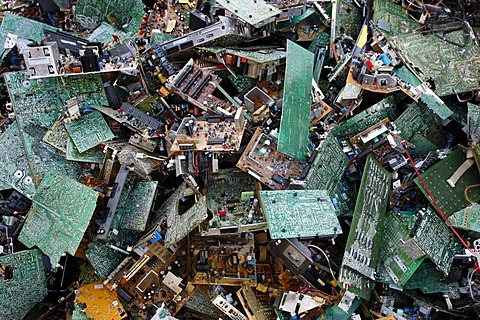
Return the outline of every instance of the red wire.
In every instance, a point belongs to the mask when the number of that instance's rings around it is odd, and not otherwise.
[[[405,151],[407,156],[408,157],[410,162],[422,184],[424,188],[427,192],[431,200],[435,207],[452,231],[460,241],[464,247],[468,250],[473,254],[473,253],[469,246],[458,233],[436,201],[434,197],[430,191],[426,183],[417,168],[412,158],[408,152],[409,151]]]

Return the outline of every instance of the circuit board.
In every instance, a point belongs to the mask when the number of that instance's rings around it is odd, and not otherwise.
[[[0,318],[11,320],[21,320],[33,306],[42,301],[48,292],[47,288],[47,284],[41,252],[36,248],[31,250],[21,251],[0,257]]]
[[[208,227],[202,224],[202,235],[206,236],[223,234],[223,232],[234,233],[264,229],[266,226],[263,216],[259,209],[255,185],[253,179],[246,173],[242,171],[233,169],[234,170],[223,170],[217,174],[210,174],[206,183],[206,196],[208,209],[213,213],[213,217],[209,222]]]
[[[110,20],[110,21],[115,27],[133,35],[139,28],[144,14],[142,1],[138,0],[130,1],[127,2],[119,0],[81,0],[76,2],[75,19],[82,27],[92,30],[99,25],[101,22]]]
[[[182,281],[181,276],[185,274],[187,266],[185,247],[178,247],[175,252],[165,248],[160,242],[142,242],[141,246],[137,246],[134,251],[142,255],[136,260],[130,256],[123,260],[120,264],[107,278],[103,283],[111,290],[116,290],[118,295],[126,305],[139,309],[138,315],[145,319],[147,318],[147,310],[140,308],[145,305],[152,309],[154,303],[161,305],[163,301],[173,316],[179,311],[188,300],[194,291],[194,287],[189,283],[184,283],[181,288],[179,285]],[[170,279],[174,281],[166,281]]]
[[[467,118],[468,131],[471,138],[476,144],[480,144],[480,106],[471,103],[467,103],[468,111],[468,120]]]
[[[120,197],[116,215],[114,217],[112,227],[123,230],[140,231],[145,231],[149,214],[156,196],[156,192],[158,184],[158,181],[140,181],[138,182],[130,182],[125,184]]]
[[[261,182],[271,188],[276,190],[288,188],[290,184],[290,180],[297,180],[305,169],[305,164],[283,153],[277,151],[275,138],[263,133],[262,128],[258,128],[255,132],[240,158],[236,166],[243,171],[248,173]]]
[[[246,314],[249,319],[264,320],[276,320],[277,316],[272,307],[270,303],[261,303],[257,298],[254,293],[252,288],[248,284],[243,283],[240,289],[236,293],[243,307]]]
[[[210,296],[214,293],[210,286],[196,286],[196,290],[187,302],[184,307],[186,309],[196,313],[202,315],[207,319],[221,319],[223,313],[211,303],[211,298]]]
[[[11,12],[5,12],[3,15],[1,24],[0,29],[0,45],[3,47],[7,38],[7,34],[10,33],[16,35],[22,39],[31,39],[35,41],[39,42],[45,37],[44,30],[54,31],[58,30],[55,27],[35,21],[19,15],[10,13]]]
[[[115,291],[112,291],[103,285],[101,281],[97,281],[81,287],[76,290],[76,302],[85,306],[85,307],[82,311],[89,317],[93,319],[109,319],[114,320],[123,319],[128,316],[119,300]]]
[[[448,216],[452,215],[458,211],[468,206],[471,203],[465,199],[464,192],[465,188],[470,185],[477,184],[480,179],[480,175],[476,166],[471,166],[458,180],[455,184],[455,187],[451,187],[447,181],[464,162],[466,159],[466,153],[460,148],[451,153],[444,159],[441,160],[424,172],[422,176],[427,186],[438,204],[444,213]],[[480,200],[480,188],[472,188],[467,195],[474,201]],[[419,178],[415,178],[415,183],[429,200],[431,201],[428,194]]]
[[[405,289],[411,290],[418,289],[427,294],[443,292],[448,292],[456,288],[458,289],[458,283],[455,282],[449,283],[445,280],[443,273],[436,268],[435,264],[427,259],[422,264],[417,270],[406,284]]]
[[[65,124],[65,126],[79,153],[82,153],[96,146],[101,143],[112,139],[114,136],[110,128],[100,112],[95,110],[84,115],[79,119],[70,123]]]
[[[340,273],[340,280],[348,290],[356,294],[363,299],[369,300],[371,292],[375,283],[375,271],[378,259],[384,222],[384,218],[389,198],[389,192],[392,179],[392,174],[387,171],[376,162],[371,154],[367,159],[364,170],[348,238],[342,263]]]
[[[69,138],[68,133],[65,128],[63,123],[60,121],[56,121],[48,130],[42,140],[65,154],[67,151],[67,142]]]
[[[348,119],[338,126],[332,129],[332,132],[335,137],[339,139],[348,139],[355,135],[356,133],[361,132],[374,125],[387,117],[391,121],[397,118],[399,114],[398,107],[397,109],[395,99],[393,96],[389,96],[365,110]]]
[[[102,163],[104,159],[104,154],[100,147],[94,147],[89,149],[82,153],[79,152],[74,143],[71,137],[68,137],[67,140],[66,159],[70,161],[75,161],[93,163]]]
[[[108,244],[100,242],[96,242],[90,247],[86,251],[86,255],[95,272],[101,279],[105,279],[120,263],[125,257],[125,255],[118,251],[110,248]]]
[[[390,284],[394,284],[400,286],[404,285],[410,278],[425,259],[425,254],[410,236],[410,232],[403,223],[401,219],[397,217],[395,213],[390,213],[385,216],[384,228],[382,238],[382,245],[379,252],[378,273],[377,281]]]
[[[74,255],[83,237],[95,209],[98,196],[96,192],[82,184],[66,176],[53,172],[49,172],[43,179],[33,199],[33,204],[18,239],[28,247],[36,246],[41,249],[44,253],[50,257],[52,265],[56,265],[65,251]]]
[[[8,91],[16,113],[17,121],[24,144],[29,165],[33,172],[34,183],[37,187],[43,175],[51,171],[58,171],[75,178],[79,177],[82,172],[78,165],[68,161],[51,146],[43,141],[48,128],[52,126],[58,118],[64,115],[63,106],[71,97],[76,97],[80,105],[108,105],[100,75],[87,75],[71,76],[64,78],[53,77],[49,78],[30,80],[26,72],[4,73]]]
[[[420,133],[433,143],[438,144],[441,138],[441,126],[439,121],[431,111],[420,103],[412,103],[394,122],[395,126],[399,133],[398,134],[403,138],[409,142],[416,133]]]
[[[435,93],[439,96],[451,95],[455,93],[461,93],[473,90],[478,86],[478,82],[480,78],[480,48],[467,36],[463,30],[458,30],[447,34],[425,35],[421,33],[411,33],[398,35],[392,38],[401,53],[405,58],[415,69],[420,71],[424,79],[435,78]],[[449,41],[460,45],[461,47],[447,42],[442,39],[444,37]]]
[[[341,0],[338,1],[336,15],[335,36],[340,37],[343,33],[346,35],[354,38],[358,35],[363,22],[361,11],[354,3],[353,1],[347,1]]]
[[[31,199],[35,193],[35,187],[31,172],[26,157],[17,123],[14,121],[0,137],[0,150],[4,150],[0,154],[0,182],[4,183],[7,186],[16,190]]]
[[[168,248],[185,237],[190,232],[207,218],[207,208],[206,197],[196,195],[193,190],[189,188],[185,182],[180,185],[161,207],[159,211],[166,214],[167,222],[167,231],[165,237],[165,247]],[[184,204],[189,207],[181,211],[180,206]]]
[[[306,154],[309,143],[308,137],[309,129],[305,124],[309,123],[310,118],[311,94],[313,71],[313,53],[303,48],[291,41],[287,41],[287,54],[285,74],[285,83],[283,97],[282,115],[281,120],[278,139],[277,150],[302,161],[306,161]]]
[[[375,25],[388,35],[398,35],[415,31],[415,30],[419,25],[419,23],[409,17],[408,13],[399,5],[387,0],[376,0],[374,3],[373,17],[373,21]]]
[[[285,190],[281,191],[261,191],[260,193],[271,239],[299,238],[322,237],[328,237],[343,233],[341,227],[336,215],[334,206],[326,190]]]
[[[205,285],[210,284],[230,286],[240,286],[243,282],[255,287],[257,282],[256,271],[256,263],[254,251],[254,236],[251,232],[238,236],[224,236],[220,238],[205,238],[201,237],[192,239],[191,244],[192,275],[190,282],[196,285],[202,284]]]
[[[480,204],[474,203],[450,216],[449,219],[450,221],[455,227],[467,230],[471,230],[476,232],[480,232]]]
[[[449,274],[454,255],[462,251],[456,238],[445,222],[431,208],[419,210],[419,217],[416,223],[417,227],[413,229],[414,235],[414,239],[417,244],[436,265],[438,269],[442,271],[445,275]]]
[[[328,194],[331,198],[337,212],[337,215],[348,214],[354,206],[341,180],[346,168],[348,164],[348,158],[339,144],[331,132],[322,143],[314,160],[306,176],[304,185],[305,189],[310,190],[323,189],[328,191]]]
[[[411,150],[415,150],[414,151],[418,156],[423,157],[427,155],[430,152],[434,151],[438,149],[438,146],[436,145],[421,134],[417,133],[408,141],[413,144]]]

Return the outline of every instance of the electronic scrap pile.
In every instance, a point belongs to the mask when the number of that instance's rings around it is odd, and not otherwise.
[[[390,320],[479,319],[480,313],[480,4],[477,0],[291,0],[7,0],[0,3],[1,80],[0,91],[0,319],[125,319],[342,320],[379,319]]]

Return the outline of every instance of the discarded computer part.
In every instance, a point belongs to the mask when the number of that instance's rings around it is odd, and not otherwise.
[[[129,143],[135,146],[145,150],[149,152],[154,152],[156,148],[158,145],[157,141],[152,139],[148,139],[138,134],[133,134],[129,139]]]
[[[191,59],[178,73],[178,74],[170,79],[169,84],[174,92],[179,95],[183,99],[199,108],[212,114],[221,114],[227,112],[231,109],[232,104],[216,97],[213,94],[216,88],[212,83],[215,82],[218,84],[223,80],[216,75],[194,64],[193,59]]]
[[[249,175],[239,170],[232,169],[219,171],[218,173],[209,175],[206,182],[206,196],[208,209],[212,212],[213,216],[208,222],[208,226],[204,224],[200,225],[202,236],[222,235],[226,234],[246,232],[250,232],[258,230],[264,230],[266,227],[266,222],[260,209],[258,197],[258,190],[255,182]]]
[[[165,246],[168,248],[181,240],[191,232],[196,227],[207,218],[207,206],[205,196],[199,196],[193,190],[188,187],[186,183],[182,183],[165,202],[161,207],[159,211],[165,215],[167,222],[167,227],[165,237]]]
[[[374,8],[373,21],[379,30],[388,35],[397,35],[412,32],[419,26],[419,22],[414,20],[409,17],[408,12],[403,9],[400,5],[394,3],[387,0],[380,0],[374,2]]]
[[[285,190],[281,191],[260,191],[261,201],[265,214],[271,238],[276,239],[294,238],[333,237],[342,233],[341,227],[336,215],[335,208],[326,190]]]
[[[446,158],[441,160],[427,170],[422,175],[423,179],[442,211],[448,216],[452,215],[458,211],[471,204],[465,197],[464,192],[466,187],[480,182],[480,176],[477,168],[469,159],[473,161],[473,157],[469,157],[469,151],[465,151],[461,148],[458,149],[449,154]],[[468,191],[468,197],[473,201],[480,199],[480,189],[473,188]],[[428,194],[419,178],[415,178],[415,182],[420,189],[431,202]]]
[[[313,152],[309,160],[310,165],[303,175],[304,181],[298,183],[308,190],[327,190],[337,212],[337,215],[349,214],[353,211],[354,205],[354,201],[348,184],[341,180],[348,165],[348,158],[332,133],[330,133],[325,140],[322,141],[318,149]]]
[[[194,287],[189,283],[179,286],[183,280],[180,276],[186,272],[187,264],[184,248],[180,248],[174,252],[166,248],[156,239],[152,239],[142,243],[133,250],[137,254],[135,259],[128,257],[108,276],[104,283],[111,290],[116,290],[119,297],[123,302],[130,306],[135,306],[139,311],[139,316],[146,319],[148,313],[155,305],[165,303],[170,312],[174,315],[180,310],[194,292]]]
[[[469,138],[471,139],[473,143],[478,144],[480,143],[480,107],[476,105],[471,103],[467,103],[468,111],[467,118],[467,122]]]
[[[441,132],[441,125],[439,119],[427,108],[420,102],[416,103],[412,103],[394,122],[396,132],[403,138],[409,142],[415,134],[420,133],[435,144],[439,145],[442,139]]]
[[[411,233],[416,243],[436,265],[439,270],[441,270],[444,275],[448,275],[455,255],[461,251],[459,243],[457,239],[453,234],[443,219],[439,217],[435,211],[430,208],[423,208],[417,213],[415,223],[413,226]]]
[[[101,143],[112,139],[114,136],[106,121],[104,119],[102,115],[99,111],[93,111],[83,116],[78,120],[65,124],[65,127],[79,152],[82,153],[96,146]]]
[[[21,251],[4,256],[0,256],[0,277],[3,279],[0,282],[0,316],[5,319],[21,320],[34,305],[42,300],[48,294],[46,276],[43,264],[41,251],[36,248],[31,250]]]
[[[435,264],[427,259],[423,262],[405,285],[405,289],[411,290],[416,289],[421,291],[426,294],[437,293],[441,292],[444,293],[450,292],[458,289],[458,283],[454,281],[451,282],[446,280],[444,274],[439,270],[437,268]]]
[[[480,232],[480,204],[474,203],[448,217],[453,226],[462,229],[467,230],[471,230],[476,232]]]
[[[108,243],[96,242],[91,245],[86,251],[86,255],[95,272],[101,279],[105,279],[122,261],[125,257],[125,254],[117,250],[112,248]]]
[[[80,304],[84,305],[83,312],[90,317],[104,317],[110,319],[123,319],[127,317],[127,314],[118,298],[116,292],[110,290],[106,287],[99,280],[81,287],[74,292],[76,296],[75,301]]]
[[[240,288],[236,293],[237,296],[248,318],[254,320],[272,320],[277,319],[276,313],[274,311],[272,304],[269,302],[260,302],[256,297],[251,287],[247,284],[243,283]]]
[[[302,173],[305,169],[305,164],[283,153],[276,151],[276,138],[262,132],[262,127],[257,129],[246,147],[236,166],[243,171],[248,173],[253,177],[269,187],[276,190],[283,189],[288,189],[293,179],[299,179]]]
[[[67,137],[67,145],[65,158],[70,161],[74,161],[101,164],[104,159],[104,155],[100,147],[96,146],[87,150],[83,152],[79,152],[76,146],[71,137]]]
[[[59,67],[60,54],[58,48],[58,44],[55,42],[48,42],[41,46],[31,47],[26,46],[21,48],[21,51],[24,57],[25,64],[31,78],[38,78],[48,76],[53,76],[58,75],[59,71]]]
[[[129,181],[125,186],[122,191],[117,208],[117,212],[115,216],[112,224],[117,229],[136,231],[144,232],[145,230],[150,212],[156,196],[156,192],[158,184],[158,181]]]
[[[313,54],[307,50],[299,46],[292,41],[288,41],[287,46],[287,61],[285,73],[285,83],[283,99],[282,113],[277,146],[277,150],[295,158],[301,161],[306,161],[306,154],[309,143],[308,136],[308,127],[310,120],[311,101],[310,94],[312,84],[313,70]],[[302,64],[297,62],[302,60]]]
[[[218,284],[226,286],[238,286],[244,283],[248,283],[248,285],[255,286],[257,282],[256,271],[256,262],[254,250],[254,238],[252,233],[243,233],[239,235],[225,236],[218,238],[212,238],[200,237],[192,240],[190,250],[192,265],[192,275],[190,282],[196,285]]]
[[[480,52],[480,48],[476,45],[474,41],[469,41],[463,30],[449,32],[446,36],[450,42],[448,42],[433,35],[425,35],[418,33],[413,33],[402,34],[392,37],[392,39],[400,53],[408,64],[417,70],[423,81],[434,79],[436,95],[442,96],[472,91],[477,87],[478,81],[474,81],[480,77],[479,69],[473,66],[478,65],[478,59]],[[443,54],[438,55],[439,51]],[[447,71],[453,69],[453,72]]]
[[[126,102],[122,104],[120,109],[115,110],[110,108],[99,106],[92,106],[97,110],[108,116],[113,119],[123,124],[132,130],[140,134],[146,138],[155,138],[159,136],[163,130],[163,123],[160,121],[148,115],[130,104]]]
[[[347,139],[359,132],[363,131],[372,126],[378,123],[383,119],[388,118],[392,121],[398,117],[399,113],[394,96],[390,96],[384,99],[352,117],[332,129],[332,132],[335,137],[339,139]]]
[[[312,255],[310,250],[302,243],[296,239],[280,239],[276,240],[273,240],[269,242],[267,247],[269,252],[283,263],[293,274],[297,275],[302,282],[311,287],[320,290],[324,289],[327,283],[333,286],[336,286],[336,281],[331,277],[333,276],[328,268],[325,270],[314,264],[311,257]]]
[[[243,134],[247,123],[243,109],[239,109],[234,116],[208,116],[205,121],[198,121],[192,117],[185,117],[180,124],[174,136],[175,138],[170,149],[170,153],[176,153],[185,151],[210,152],[230,152],[237,151],[240,147]],[[169,137],[173,138],[171,133]]]
[[[379,165],[373,157],[369,156],[366,162],[348,238],[340,272],[340,281],[347,290],[352,292],[364,299],[370,300],[371,291],[375,283],[376,276],[375,274],[381,242],[385,212],[387,207],[391,185],[392,176],[389,172]]]
[[[140,25],[145,12],[143,11],[144,6],[141,0],[131,1],[127,3],[119,2],[112,3],[104,0],[86,1],[81,0],[76,3],[75,17],[75,21],[84,28],[91,31],[104,21],[114,25],[116,29],[121,29],[128,33],[136,34]]]
[[[127,167],[128,164],[122,163],[119,168],[115,178],[115,181],[113,185],[111,194],[108,200],[106,208],[104,213],[101,219],[97,219],[98,227],[96,238],[102,240],[104,240],[108,238],[114,218],[117,213],[118,206],[125,184],[128,175],[130,171]]]
[[[380,247],[377,271],[377,281],[402,286],[407,282],[421,264],[426,257],[425,253],[411,237],[410,232],[399,217],[394,213],[390,213],[385,216],[384,227],[382,237],[382,246]]]
[[[56,121],[48,130],[43,138],[43,141],[51,145],[65,154],[67,151],[68,133],[65,128],[63,123],[60,121]]]
[[[2,19],[2,23],[0,29],[0,44],[6,48],[8,47],[13,48],[16,44],[15,42],[16,38],[25,39],[30,39],[39,42],[44,38],[44,28],[54,32],[56,28],[50,25],[39,22],[25,17],[20,15],[14,14],[10,12],[5,12]]]
[[[64,115],[63,105],[74,96],[80,105],[92,104],[101,105],[107,104],[102,82],[99,75],[82,75],[69,77],[63,81],[58,78],[28,79],[28,75],[24,72],[4,73],[8,91],[16,112],[16,117],[22,136],[29,165],[32,170],[35,186],[39,183],[43,175],[52,170],[59,171],[76,178],[80,176],[82,169],[72,162],[66,161],[64,157],[58,154],[54,148],[42,141],[48,128],[52,126],[58,118]]]
[[[38,246],[49,257],[54,266],[65,252],[74,255],[83,237],[95,209],[98,196],[96,192],[82,184],[64,175],[55,172],[51,172],[45,175],[33,199],[33,203],[18,239],[28,247]]]
[[[201,316],[207,318],[222,318],[223,312],[217,308],[212,304],[210,296],[213,292],[213,288],[210,286],[205,286],[197,285],[193,294],[184,306],[185,309],[193,313],[198,316]]]
[[[224,298],[220,295],[219,295],[214,299],[212,300],[212,304],[216,306],[219,309],[229,318],[233,320],[247,320],[248,318],[243,314],[229,302]]]
[[[277,308],[282,311],[299,316],[304,315],[310,311],[321,307],[323,301],[321,299],[304,294],[290,291],[282,293]]]
[[[1,136],[0,134],[0,149],[5,150],[0,153],[0,182],[4,183],[6,187],[15,189],[31,199],[35,193],[35,189],[34,179],[33,179],[23,146],[23,142],[16,122],[13,122]]]

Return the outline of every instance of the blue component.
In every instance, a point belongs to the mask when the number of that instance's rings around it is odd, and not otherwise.
[[[256,259],[252,259],[247,261],[247,265],[253,266],[256,265]]]
[[[390,66],[391,65],[391,61],[385,53],[384,53],[379,56],[379,57],[382,62],[387,66]]]
[[[161,234],[157,231],[155,231],[154,235],[153,233],[151,240],[149,241],[153,244],[161,240],[162,238]]]

